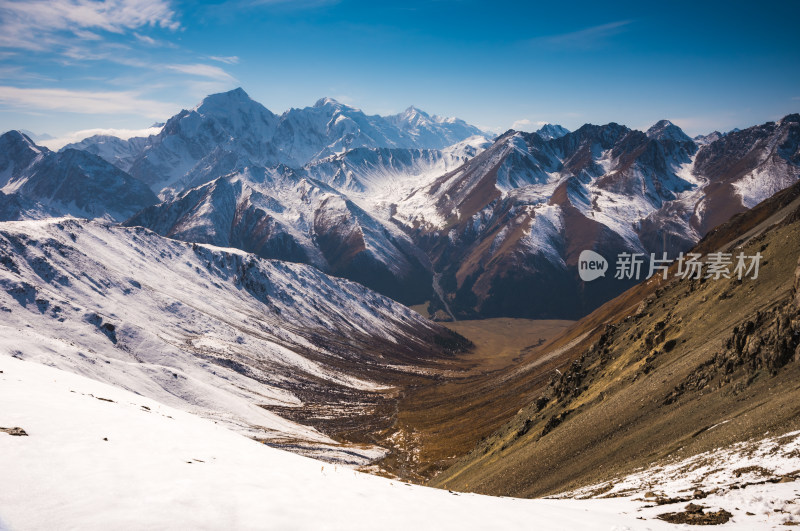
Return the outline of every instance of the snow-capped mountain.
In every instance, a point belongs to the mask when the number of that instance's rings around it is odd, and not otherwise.
[[[647,137],[658,140],[671,140],[678,143],[689,143],[693,140],[687,135],[677,126],[668,120],[661,120],[649,128],[646,133]]]
[[[539,135],[510,131],[498,138],[494,145],[462,166],[430,182],[411,196],[415,202],[412,216],[394,214],[393,219],[405,226],[417,244],[428,254],[457,315],[580,316],[629,285],[608,277],[589,284],[578,281],[576,272],[578,256],[583,249],[593,249],[613,260],[619,252],[659,253],[665,251],[675,256],[697,242],[710,228],[794,182],[800,174],[800,119],[793,114],[780,121],[731,134],[700,148],[673,123],[663,120],[644,133],[613,123],[602,126],[587,125],[560,138],[545,141]],[[408,212],[401,201],[393,210],[398,213]]]
[[[718,131],[714,131],[706,135],[697,135],[692,139],[696,145],[701,146],[709,144],[723,137],[727,133],[721,133]]]
[[[732,209],[735,214],[753,206],[797,181],[800,164],[800,114],[791,114],[776,122],[770,122],[743,130],[733,131],[716,141],[706,146],[698,153],[693,171],[709,180],[705,200],[697,207],[709,213],[701,221],[701,227],[706,231],[727,220]]]
[[[42,142],[55,139],[52,135],[45,133],[37,134],[32,132],[28,130],[21,129],[17,131],[22,133],[29,138],[35,142]]]
[[[0,190],[3,194],[0,209],[4,220],[69,215],[88,218],[105,217],[118,221],[123,221],[141,209],[156,202],[157,198],[146,185],[95,155],[75,149],[67,149],[56,153],[35,144],[25,135],[17,131],[11,131],[0,136]]]
[[[412,144],[399,147],[421,147],[431,149],[443,149],[473,136],[485,136],[484,132],[458,118],[448,118],[435,115],[432,116],[413,106],[409,106],[405,111],[396,115],[388,116],[384,119],[395,126],[412,140]]]
[[[308,164],[303,169],[305,174],[357,199],[366,202],[370,210],[385,210],[390,203],[396,203],[415,191],[418,187],[447,172],[458,167],[493,144],[483,136],[473,136],[440,150],[401,148],[358,148]]]
[[[314,106],[301,109],[292,109],[279,116],[253,100],[240,88],[229,92],[211,95],[192,110],[184,110],[167,121],[160,133],[149,138],[115,142],[103,137],[93,137],[71,146],[96,153],[147,184],[163,197],[171,197],[188,187],[203,184],[223,174],[251,165],[271,167],[281,163],[297,169],[310,162],[358,148],[391,148],[440,149],[475,135],[483,135],[482,131],[460,120],[430,116],[415,109],[391,117],[369,116],[358,109],[327,98],[320,99]],[[216,174],[210,177],[206,168],[214,168]]]
[[[699,146],[709,144],[731,133],[735,133],[740,131],[739,127],[726,132],[714,131],[708,134],[704,135],[698,135],[693,138],[693,141]]]
[[[67,145],[64,149],[75,149],[85,151],[98,156],[109,162],[118,168],[124,171],[129,172],[136,158],[145,148],[149,140],[147,137],[135,137],[124,139],[109,135],[95,135],[78,142]]]
[[[543,139],[546,140],[550,140],[560,138],[565,135],[569,133],[570,131],[562,126],[557,124],[545,124],[539,129],[535,132]]]
[[[104,154],[162,195],[163,202],[134,217],[128,225],[143,225],[175,238],[244,248],[261,256],[310,263],[327,272],[353,279],[409,304],[442,298],[433,294],[442,290],[459,316],[494,315],[579,317],[629,285],[608,277],[586,285],[576,279],[577,255],[586,248],[613,256],[621,252],[678,254],[699,240],[710,228],[793,182],[798,177],[797,121],[793,114],[775,123],[693,141],[677,125],[663,119],[643,133],[615,123],[598,126],[588,124],[573,132],[550,123],[535,133],[506,132],[491,144],[482,136],[461,137],[478,131],[458,120],[433,117],[413,107],[395,116],[380,118],[325,97],[313,106],[275,115],[239,89],[207,97],[201,104],[170,119],[159,134],[132,144],[84,142],[83,147]],[[21,209],[16,202],[4,199],[6,212]],[[529,293],[541,295],[531,304]]]
[[[431,273],[423,264],[426,258],[414,246],[409,237],[396,227],[380,222],[343,194],[323,183],[307,177],[285,166],[267,169],[254,166],[191,189],[169,201],[147,208],[126,222],[127,226],[145,226],[165,236],[191,242],[211,243],[218,246],[239,248],[262,257],[312,264],[323,271],[354,280],[403,302],[418,302],[428,297],[431,289]]]
[[[131,390],[168,405],[206,416],[260,439],[305,441],[321,452],[360,462],[381,455],[380,449],[366,447],[339,454],[339,444],[313,429],[287,420],[269,411],[270,407],[294,408],[351,407],[351,414],[359,414],[355,404],[365,405],[405,370],[418,370],[449,353],[435,342],[453,335],[399,304],[356,283],[329,277],[311,266],[264,260],[241,251],[168,240],[142,228],[123,228],[103,222],[58,218],[49,220],[0,223],[0,354],[51,365]]]

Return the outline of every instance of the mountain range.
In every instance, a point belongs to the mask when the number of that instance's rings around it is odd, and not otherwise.
[[[93,198],[91,213],[78,197],[54,200],[31,185],[26,189],[13,183],[36,180],[26,161],[47,153],[18,132],[6,133],[4,157],[20,163],[4,162],[1,212],[9,220],[36,216],[41,204],[54,213],[110,218],[185,241],[236,247],[263,257],[311,264],[327,273],[352,279],[407,304],[429,301],[429,312],[448,318],[503,316],[577,318],[636,283],[606,277],[590,283],[579,280],[576,261],[581,251],[590,248],[612,261],[621,252],[674,255],[691,247],[714,226],[791,184],[800,176],[800,115],[741,130],[694,139],[665,119],[643,133],[618,124],[586,125],[572,132],[550,124],[535,133],[509,131],[494,139],[462,121],[431,116],[413,107],[389,117],[373,116],[325,97],[312,106],[275,115],[240,89],[207,97],[200,104],[169,119],[157,135],[126,140],[93,136],[50,156],[79,152],[116,181],[108,204]],[[121,190],[129,209],[120,213]],[[60,163],[86,167],[86,162],[66,160]]]
[[[799,478],[800,265],[800,116],[694,139],[666,119],[641,132],[616,123],[567,130],[551,123],[532,133],[511,130],[493,138],[459,120],[434,117],[412,107],[395,116],[373,116],[326,98],[311,107],[274,114],[239,90],[214,95],[169,119],[154,136],[138,138],[92,137],[56,152],[38,145],[23,131],[0,135],[0,381],[13,407],[0,409],[0,454],[17,488],[1,490],[14,518],[36,520],[40,504],[82,508],[75,521],[85,519],[109,493],[98,481],[112,480],[136,491],[173,491],[176,484],[217,497],[221,474],[249,478],[241,488],[248,498],[265,491],[292,497],[296,519],[308,509],[284,488],[326,483],[313,497],[325,500],[329,472],[349,500],[365,499],[354,468],[451,490],[425,497],[429,503],[471,492],[510,496],[628,497],[624,506],[606,499],[616,521],[651,521],[751,524],[794,521],[793,482]],[[614,279],[614,255],[621,253],[742,253],[760,258],[761,270],[750,278],[679,278],[673,264],[670,277]],[[605,278],[582,280],[577,269],[584,250],[591,250],[612,262]],[[383,482],[380,503],[392,504],[394,490],[419,493],[414,486]],[[73,488],[52,480],[53,470],[84,487],[75,503]],[[263,448],[264,444],[324,460],[332,466]],[[246,475],[269,476],[282,469],[275,486]],[[693,499],[683,512],[665,512]],[[118,481],[141,472],[148,479]]]

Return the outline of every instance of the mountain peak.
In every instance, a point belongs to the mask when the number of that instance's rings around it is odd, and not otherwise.
[[[427,118],[431,117],[427,113],[416,107],[411,104],[402,114],[409,117],[422,116]]]
[[[184,111],[170,118],[162,130],[163,134],[172,134],[187,115],[190,122],[199,116],[203,119],[211,119],[217,122],[230,133],[253,135],[263,134],[268,130],[272,129],[277,118],[271,111],[258,102],[254,100],[240,87],[231,91],[209,95],[190,112]],[[186,131],[195,131],[191,135],[199,134],[196,130],[196,125],[188,125]],[[254,128],[257,122],[262,130],[258,131]]]
[[[7,146],[6,150],[11,149],[21,149],[33,151],[37,153],[44,151],[47,151],[47,148],[37,146],[31,138],[23,132],[19,130],[10,130],[2,135],[0,138],[0,145]]]
[[[570,132],[569,130],[560,125],[556,124],[548,124],[543,125],[536,133],[544,140],[549,140],[563,137]]]
[[[329,106],[341,106],[342,104],[333,98],[327,97],[323,97],[316,101],[313,107],[318,108]]]
[[[236,106],[251,104],[255,103],[242,88],[237,88],[230,91],[210,95],[204,98],[200,104],[195,109],[199,111],[204,111],[220,109],[224,110]]]
[[[218,100],[237,101],[252,101],[248,94],[240,87],[226,92],[224,92],[208,95],[203,101],[207,101],[211,100],[214,101]]]
[[[647,138],[658,140],[671,140],[679,142],[692,142],[691,138],[687,135],[677,126],[670,121],[663,118],[646,131]]]

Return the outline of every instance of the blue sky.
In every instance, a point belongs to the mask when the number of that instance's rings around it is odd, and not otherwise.
[[[573,130],[584,123],[618,122],[641,129],[664,117],[673,120],[691,134],[749,126],[800,111],[800,41],[796,31],[800,5],[796,2],[618,2],[530,2],[459,0],[384,2],[353,0],[238,0],[203,4],[165,0],[42,0],[0,1],[0,130],[19,128],[57,136],[93,128],[140,129],[195,105],[205,95],[239,86],[274,112],[311,105],[325,95],[375,114],[397,113],[412,104],[431,113],[458,117],[489,130],[534,129],[542,122],[559,123]]]

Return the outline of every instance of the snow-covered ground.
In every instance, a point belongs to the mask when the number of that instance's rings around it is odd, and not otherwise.
[[[800,431],[795,431],[740,443],[646,469],[626,477],[562,494],[559,498],[591,498],[620,497],[644,502],[638,514],[646,518],[667,512],[682,511],[689,499],[713,512],[722,509],[732,514],[731,524],[722,527],[753,529],[784,528],[793,525],[800,525],[800,484],[796,480],[800,472]],[[683,500],[670,503],[663,503],[670,500]]]
[[[16,530],[37,529],[321,529],[565,529],[621,529],[638,525],[633,516],[619,513],[627,504],[618,500],[575,503],[551,500],[522,500],[455,494],[371,476],[267,447],[218,425],[129,392],[67,372],[4,356],[0,360],[0,427],[21,427],[28,436],[12,436],[0,431],[0,528]]]
[[[0,428],[22,428],[28,436],[13,436],[0,430],[0,530],[99,529],[138,529],[413,530],[565,529],[632,530],[687,529],[654,518],[656,514],[683,509],[684,503],[641,509],[650,504],[635,496],[599,499],[547,499],[527,500],[462,494],[416,486],[359,473],[262,445],[207,419],[202,419],[116,387],[40,364],[4,356],[0,360]],[[734,516],[722,529],[783,529],[790,518],[797,520],[797,483],[780,483],[748,487],[698,501],[710,507],[729,507]]]

